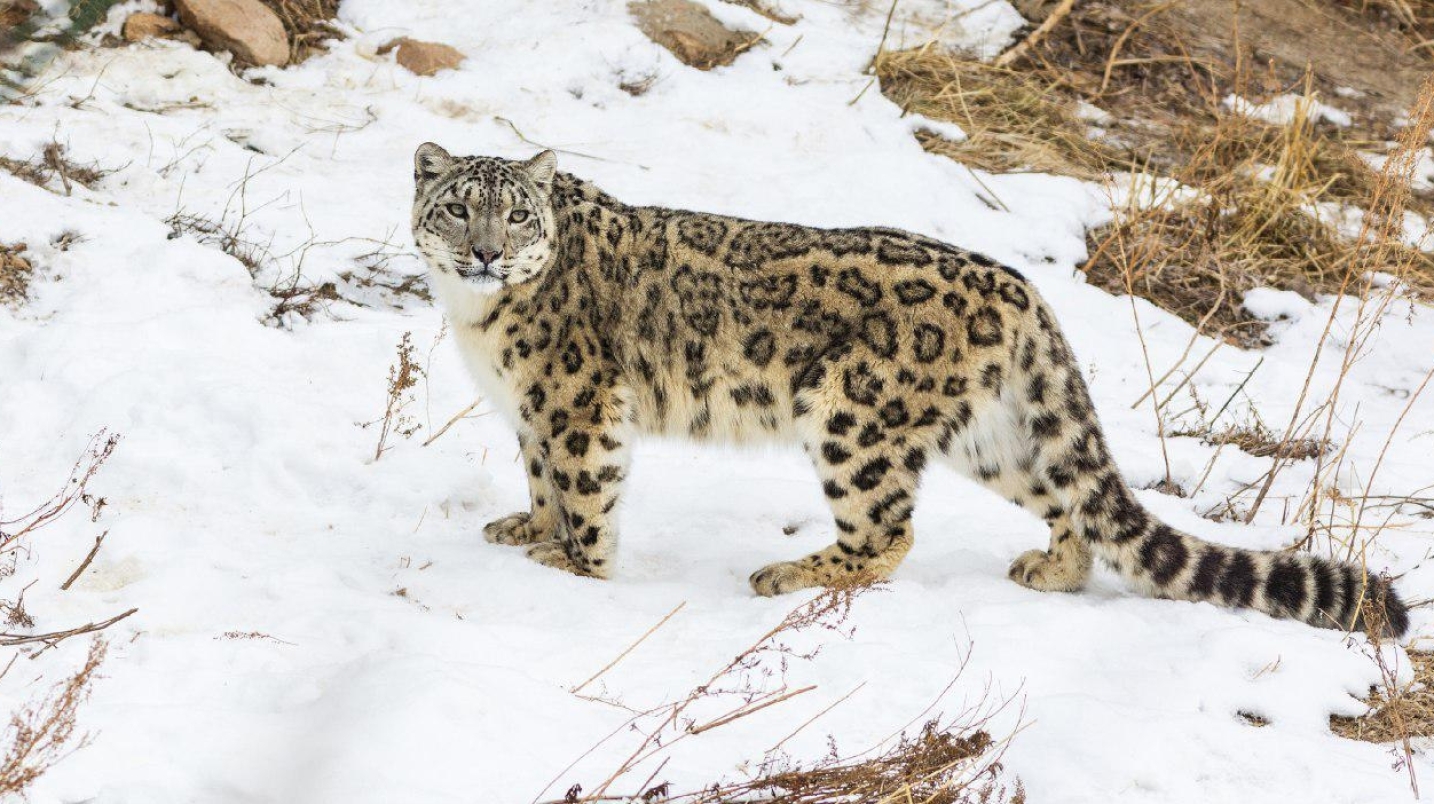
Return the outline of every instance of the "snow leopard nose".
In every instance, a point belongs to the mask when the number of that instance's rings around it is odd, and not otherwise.
[[[472,250],[474,255],[485,267],[489,267],[502,256],[501,250],[496,250],[475,246]]]

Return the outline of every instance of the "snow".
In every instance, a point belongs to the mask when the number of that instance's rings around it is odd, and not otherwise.
[[[527,505],[514,439],[485,405],[427,448],[420,443],[476,396],[449,338],[429,351],[443,324],[439,309],[335,305],[312,321],[265,326],[271,302],[236,260],[163,223],[178,210],[228,220],[275,255],[275,267],[325,282],[389,242],[394,271],[419,273],[407,232],[413,148],[430,139],[456,152],[529,157],[536,141],[560,149],[560,164],[626,200],[823,225],[897,225],[981,250],[1029,275],[1053,305],[1087,375],[1116,457],[1136,488],[1164,478],[1165,463],[1149,406],[1130,406],[1148,386],[1144,348],[1158,377],[1188,348],[1190,327],[1145,302],[1113,297],[1082,282],[1086,227],[1110,217],[1106,189],[1063,177],[977,174],[919,148],[909,116],[866,85],[887,9],[783,0],[790,28],[714,2],[768,39],[726,68],[697,73],[642,37],[618,0],[344,0],[340,20],[352,36],[301,67],[233,74],[216,58],[170,42],[61,55],[28,102],[0,107],[0,154],[26,159],[56,136],[76,159],[117,169],[91,191],[52,193],[0,173],[0,242],[27,242],[40,274],[25,308],[0,312],[0,491],[7,519],[49,496],[100,427],[125,436],[93,487],[109,501],[98,523],[76,513],[37,534],[0,598],[37,579],[24,598],[40,633],[140,609],[108,632],[112,653],[80,722],[95,738],[36,783],[33,801],[107,804],[529,801],[600,781],[634,745],[625,732],[563,771],[627,720],[626,710],[569,693],[683,601],[686,607],[595,685],[602,695],[639,709],[683,696],[806,598],[760,600],[746,586],[751,570],[829,544],[834,531],[814,476],[797,450],[740,451],[661,441],[639,445],[620,520],[625,541],[611,582],[563,576],[480,538],[482,523]],[[1019,700],[991,724],[998,738],[1024,722],[1004,760],[1035,802],[1399,801],[1409,790],[1388,749],[1330,735],[1327,714],[1362,712],[1357,696],[1379,679],[1362,639],[1212,606],[1138,598],[1105,572],[1081,595],[1036,594],[1004,579],[1011,559],[1048,538],[1041,523],[938,467],[923,483],[916,547],[888,586],[857,601],[847,640],[831,634],[815,659],[791,662],[786,683],[817,690],[681,744],[660,774],[682,790],[755,767],[768,747],[864,681],[866,686],[782,747],[796,757],[820,758],[830,733],[846,751],[870,747],[919,715],[970,659],[939,711],[992,693]],[[1409,494],[1433,484],[1434,399],[1419,397],[1373,472],[1387,439],[1434,360],[1434,320],[1423,307],[1391,303],[1341,387],[1336,433],[1347,445],[1344,493]],[[1329,398],[1358,307],[1325,298],[1298,311],[1264,353],[1220,348],[1170,406],[1233,399],[1219,423],[1288,421],[1317,350],[1309,398]],[[1201,518],[1270,464],[1227,447],[1200,484],[1215,449],[1187,436],[1166,442],[1174,478],[1192,497],[1138,492],[1170,524],[1219,542],[1269,549],[1293,542],[1304,531],[1283,521],[1313,477],[1312,461],[1284,470],[1251,526]],[[375,431],[355,426],[382,415],[386,373],[404,331],[429,369],[411,410],[425,428],[374,462]],[[1426,521],[1405,516],[1369,552],[1370,569],[1399,572],[1406,599],[1431,597]],[[10,712],[76,668],[86,646],[75,638],[0,677],[0,703]],[[1020,22],[1007,3],[910,4],[954,18],[967,46],[994,53]],[[400,34],[450,43],[469,56],[461,69],[423,80],[376,54],[377,44]],[[104,529],[110,532],[92,568],[66,593],[58,588]],[[1251,293],[1265,313],[1293,310],[1290,298]],[[633,98],[618,83],[651,73],[652,89]],[[1428,613],[1415,611],[1414,640],[1431,633]],[[1241,722],[1241,710],[1270,719],[1263,729]]]
[[[1242,301],[1243,307],[1258,318],[1268,321],[1299,318],[1314,310],[1313,305],[1294,291],[1284,291],[1271,288],[1255,288],[1245,294]]]
[[[1264,103],[1257,103],[1233,94],[1227,96],[1223,101],[1225,106],[1238,113],[1275,125],[1287,125],[1300,116],[1313,121],[1323,120],[1341,127],[1347,127],[1353,123],[1348,113],[1314,99],[1294,94],[1287,93],[1275,97]]]

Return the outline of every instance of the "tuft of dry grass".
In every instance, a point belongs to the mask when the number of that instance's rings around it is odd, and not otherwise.
[[[1413,738],[1434,736],[1434,652],[1409,650],[1406,654],[1412,665],[1414,678],[1407,684],[1398,683],[1398,665],[1389,661],[1384,641],[1388,623],[1384,598],[1392,587],[1390,578],[1381,575],[1376,593],[1362,596],[1360,615],[1370,639],[1362,648],[1379,670],[1380,686],[1372,687],[1367,701],[1371,708],[1366,714],[1355,718],[1331,715],[1330,728],[1337,735],[1362,741],[1393,744],[1397,758],[1393,767],[1407,772],[1414,799],[1420,799],[1419,783],[1414,764]]]
[[[1332,0],[1334,5],[1346,8],[1373,22],[1396,30],[1408,39],[1410,51],[1434,60],[1434,3],[1427,0]]]
[[[1020,780],[1008,781],[998,758],[1004,746],[993,739],[986,729],[931,719],[912,736],[903,735],[881,754],[864,758],[843,759],[832,756],[809,765],[774,762],[764,764],[754,779],[737,783],[715,784],[696,792],[674,795],[665,789],[660,800],[685,804],[720,804],[737,801],[759,801],[774,804],[826,804],[837,801],[869,802],[873,804],[906,804],[911,801],[932,804],[1025,804],[1026,796]],[[633,801],[655,800],[639,797]]]
[[[29,295],[29,287],[34,271],[32,264],[24,255],[27,247],[24,243],[8,245],[0,243],[0,305],[15,307],[26,301]]]
[[[290,46],[290,65],[297,64],[326,50],[326,41],[343,38],[343,32],[334,24],[340,0],[259,0],[279,17],[288,35]]]
[[[4,739],[4,754],[0,761],[0,798],[24,797],[29,787],[59,761],[88,742],[88,736],[76,734],[78,710],[90,695],[91,688],[106,654],[107,644],[97,638],[91,646],[84,665],[72,676],[55,687],[48,696],[12,714]]]
[[[1401,740],[1407,737],[1434,737],[1434,651],[1409,650],[1408,654],[1414,676],[1408,683],[1389,688],[1372,688],[1369,699],[1370,712],[1357,717],[1330,715],[1330,729],[1341,737],[1375,743],[1387,743]]]
[[[1209,445],[1232,445],[1252,456],[1266,458],[1279,456],[1287,460],[1306,460],[1329,453],[1332,447],[1328,442],[1314,438],[1304,438],[1286,441],[1259,422],[1253,425],[1233,425],[1221,431],[1209,434],[1203,440]]]
[[[1042,171],[1093,179],[1102,176],[1117,154],[1087,137],[1087,126],[1078,117],[1074,99],[1053,90],[1052,84],[1040,75],[1016,69],[1002,68],[962,57],[934,43],[910,50],[881,52],[875,60],[874,69],[884,93],[905,111],[958,124],[968,137],[958,143],[925,131],[917,134],[924,148],[975,168],[993,172]]]
[[[56,191],[55,182],[56,178],[66,197],[71,195],[74,183],[90,189],[103,178],[114,171],[99,167],[97,163],[83,164],[76,162],[68,157],[66,147],[57,141],[48,142],[38,155],[28,160],[21,160],[0,155],[0,168],[23,180],[51,191]]]

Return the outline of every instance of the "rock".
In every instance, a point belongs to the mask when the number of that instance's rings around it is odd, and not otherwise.
[[[213,50],[228,50],[242,63],[258,66],[287,64],[290,56],[289,42],[281,21],[273,12],[257,0],[175,0],[174,4],[184,24],[199,34],[205,45]]]
[[[459,51],[447,45],[406,38],[402,38],[389,43],[378,51],[381,55],[397,48],[396,60],[399,65],[420,76],[431,76],[444,69],[456,69],[466,57]]]
[[[174,38],[180,36],[184,30],[179,22],[168,17],[145,12],[138,12],[130,15],[125,21],[122,30],[122,37],[129,42],[136,42],[151,38]]]
[[[39,9],[38,4],[32,0],[0,0],[0,32],[8,32],[25,22]]]
[[[628,7],[640,30],[651,39],[671,52],[683,63],[701,70],[728,65],[760,39],[760,35],[744,31],[735,31],[726,27],[703,6],[691,0],[633,0]]]

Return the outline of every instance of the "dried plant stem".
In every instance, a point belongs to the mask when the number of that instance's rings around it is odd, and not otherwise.
[[[47,648],[52,647],[63,639],[83,634],[96,632],[107,628],[137,612],[138,608],[132,608],[120,614],[103,621],[95,622],[63,631],[32,635],[0,633],[0,646],[8,647],[41,642],[46,644]]]
[[[107,645],[103,640],[97,638],[90,647],[85,664],[74,675],[55,687],[49,696],[11,715],[3,756],[0,760],[0,800],[24,800],[27,789],[56,763],[75,750],[87,744],[88,738],[82,735],[75,739],[76,719],[79,708],[87,699],[98,670],[106,655]]]
[[[794,730],[767,750],[769,754],[778,750],[781,746],[804,730],[813,723],[853,696],[857,692],[866,686],[867,682],[863,681],[843,696],[827,706],[805,721]]]
[[[94,545],[80,564],[60,587],[61,590],[68,591],[71,586],[90,565],[96,556],[108,532],[107,530],[97,536]]]
[[[687,734],[695,735],[725,725],[761,710],[811,691],[817,688],[814,684],[794,690],[774,692],[764,698],[760,698],[755,702],[743,705],[730,713],[700,725],[689,726],[686,730]]]
[[[1066,16],[1070,13],[1075,4],[1075,0],[1061,0],[1060,4],[1049,14],[1043,22],[1018,44],[998,56],[993,63],[995,67],[1007,67],[1022,57],[1032,47],[1036,44]]]
[[[88,496],[87,489],[89,483],[112,454],[120,439],[119,435],[111,435],[103,428],[90,439],[84,453],[73,464],[69,478],[63,487],[48,500],[29,512],[13,520],[0,520],[0,554],[20,548],[24,538],[59,518]],[[13,531],[3,530],[7,526],[19,526]]]
[[[675,607],[612,660],[587,679],[570,690],[571,693],[576,694],[610,670],[625,658],[653,634],[665,625],[674,616],[685,607],[687,601],[683,601]]]
[[[437,431],[431,436],[423,442],[422,446],[427,447],[444,434],[453,426],[478,407],[485,399],[480,396],[469,405],[455,415]]]
[[[1167,487],[1173,486],[1173,482],[1166,440],[1164,421],[1160,408],[1154,395],[1156,386],[1150,355],[1138,314],[1137,297],[1134,291],[1132,273],[1127,269],[1126,274],[1127,294],[1130,304],[1135,329],[1142,353],[1149,385],[1152,410],[1156,423],[1165,473],[1164,478]]]

